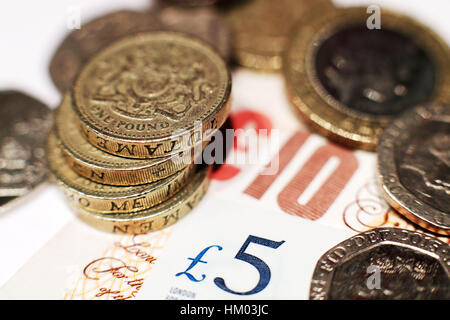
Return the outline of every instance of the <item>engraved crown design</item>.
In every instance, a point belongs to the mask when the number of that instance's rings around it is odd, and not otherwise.
[[[177,121],[185,117],[189,110],[206,102],[207,97],[213,92],[214,85],[208,82],[205,65],[196,59],[186,59],[187,55],[192,55],[191,51],[166,44],[158,50],[142,48],[133,51],[129,50],[124,54],[117,55],[101,62],[96,70],[96,90],[92,91],[91,101],[110,106],[114,112],[124,116],[142,119],[153,119],[156,115],[160,115],[173,121]]]

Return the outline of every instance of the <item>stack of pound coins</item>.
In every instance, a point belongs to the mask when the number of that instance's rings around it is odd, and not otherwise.
[[[50,170],[80,218],[98,229],[118,233],[140,234],[160,229],[172,224],[192,210],[208,189],[210,168],[203,159],[203,151],[213,135],[224,123],[229,113],[231,98],[231,77],[225,61],[213,48],[201,40],[181,33],[155,31],[132,35],[117,40],[94,56],[83,66],[70,90],[65,95],[55,114],[55,124],[47,142],[47,156]]]

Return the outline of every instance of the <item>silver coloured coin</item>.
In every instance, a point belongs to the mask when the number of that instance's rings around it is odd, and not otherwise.
[[[450,299],[450,246],[433,237],[420,233],[398,228],[378,228],[356,235],[340,243],[328,251],[318,260],[312,278],[310,290],[310,299],[318,300],[339,299]]]
[[[8,206],[23,196],[27,194],[38,185],[47,179],[47,167],[45,157],[45,142],[53,121],[52,113],[50,109],[42,103],[31,97],[16,91],[4,91],[0,93],[0,209]]]
[[[385,198],[393,208],[415,223],[434,232],[450,236],[450,105],[435,103],[420,106],[403,114],[389,125],[380,137],[378,148],[378,180]]]

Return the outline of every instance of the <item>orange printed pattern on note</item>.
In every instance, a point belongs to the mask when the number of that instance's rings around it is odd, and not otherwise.
[[[172,231],[168,230],[162,230],[151,234],[135,235],[125,235],[120,238],[103,252],[100,257],[91,261],[87,261],[84,267],[77,271],[77,275],[65,291],[64,300],[92,300],[96,299],[105,300],[126,300],[134,298],[139,292],[152,267],[160,253],[171,236]]]

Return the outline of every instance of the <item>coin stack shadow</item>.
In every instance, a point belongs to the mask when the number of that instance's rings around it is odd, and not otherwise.
[[[70,90],[65,95],[55,114],[55,124],[47,142],[47,155],[50,171],[63,190],[71,206],[82,220],[101,230],[117,233],[140,234],[163,228],[174,223],[191,211],[208,190],[210,166],[203,162],[203,151],[211,137],[225,122],[230,109],[231,79],[226,63],[215,50],[200,40],[178,33],[154,31],[130,36],[118,40],[92,57],[82,69]],[[176,57],[184,56],[186,61],[182,64]],[[146,126],[147,131],[138,131],[139,126]],[[128,121],[121,131],[116,128]]]

